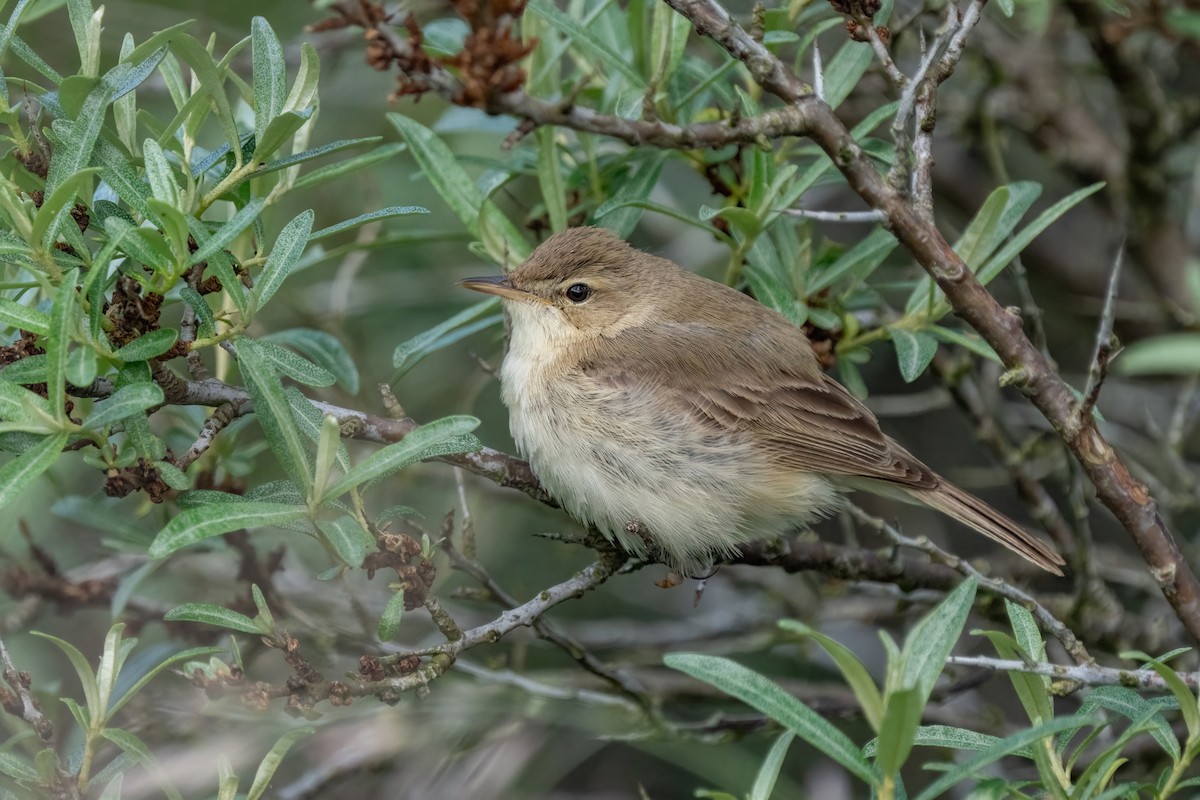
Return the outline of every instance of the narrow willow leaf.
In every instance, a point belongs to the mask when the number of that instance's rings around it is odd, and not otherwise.
[[[29,331],[40,336],[48,336],[50,329],[50,317],[45,313],[7,298],[0,298],[0,322],[8,327]]]
[[[278,38],[265,17],[257,16],[252,19],[252,64],[256,139],[261,140],[270,122],[282,113],[287,98],[286,79],[286,67],[283,50]]]
[[[850,276],[859,281],[864,280],[881,265],[886,258],[898,245],[896,238],[886,229],[878,227],[867,236],[845,252],[832,263],[807,278],[804,292],[809,296],[815,295],[844,277]]]
[[[1170,375],[1184,375],[1200,373],[1200,333],[1178,333],[1156,336],[1132,343],[1123,350],[1114,364],[1115,370],[1121,374],[1135,376],[1159,374]]]
[[[88,347],[80,347],[71,351],[68,357],[66,368],[66,378],[68,383],[76,387],[85,388],[91,386],[97,374],[98,366],[96,352]]]
[[[267,341],[292,347],[332,374],[340,385],[350,394],[357,394],[359,389],[359,376],[357,368],[349,353],[337,338],[323,331],[304,328],[299,328],[272,333],[264,337],[259,341]]]
[[[907,760],[915,741],[916,733],[920,723],[925,702],[916,688],[907,688],[890,692],[886,700],[884,714],[878,738],[876,763],[883,775],[896,775]]]
[[[243,614],[217,605],[204,603],[185,603],[170,610],[162,617],[166,621],[190,621],[250,634],[261,635],[270,631],[264,631],[250,618]]]
[[[191,255],[190,264],[194,265],[207,260],[227,247],[243,232],[253,224],[263,209],[265,202],[262,198],[254,198],[235,213],[233,217],[218,228],[207,241],[200,243],[199,249]]]
[[[124,386],[114,392],[110,398],[96,403],[83,425],[94,430],[99,430],[136,414],[143,414],[148,410],[164,403],[163,390],[155,383],[141,383]]]
[[[340,561],[347,566],[356,569],[360,567],[365,557],[374,547],[376,541],[353,516],[343,515],[333,520],[318,520],[317,526],[327,544]]]
[[[317,453],[314,468],[314,478],[311,501],[315,504],[328,485],[332,470],[340,446],[340,426],[336,417],[331,414],[325,414],[321,420],[318,434]]]
[[[404,216],[416,214],[428,214],[429,210],[420,206],[393,206],[362,214],[312,233],[308,236],[308,241],[315,241],[362,225],[368,222],[400,216]]]
[[[368,153],[344,159],[317,169],[297,179],[293,186],[293,191],[300,191],[313,188],[322,184],[367,168],[380,164],[406,149],[407,145],[399,141],[381,145]],[[334,144],[342,144],[346,147],[352,147],[369,140],[344,140],[344,142],[331,144],[288,157],[297,159],[303,155],[305,161],[333,151],[323,148],[332,148]],[[263,170],[272,168],[277,162],[264,166]],[[380,137],[369,137],[374,140]]]
[[[527,5],[527,10],[539,16],[566,36],[582,51],[586,52],[597,66],[601,65],[621,74],[634,89],[641,90],[645,88],[645,82],[631,65],[629,57],[614,50],[596,34],[595,30],[584,26],[574,18],[558,8],[549,0],[531,0]]]
[[[443,441],[469,433],[479,426],[479,420],[469,416],[451,416],[436,420],[420,427],[409,433],[400,441],[389,445],[377,451],[355,467],[325,493],[323,500],[334,499],[365,482],[425,457],[427,452]]]
[[[981,752],[974,757],[952,767],[917,796],[916,800],[933,800],[951,788],[974,776],[983,768],[997,761],[1005,756],[1015,754],[1030,748],[1040,739],[1050,736],[1060,731],[1074,726],[1077,722],[1074,717],[1061,717],[1004,738],[988,749]],[[1101,720],[1090,720],[1094,725]]]
[[[749,800],[769,800],[773,792],[787,752],[796,734],[789,730],[780,735],[772,746],[757,775],[749,796]]]
[[[46,348],[48,374],[47,379],[47,394],[52,412],[60,422],[66,422],[65,399],[65,384],[66,366],[71,338],[72,324],[77,306],[76,297],[76,289],[78,270],[70,270],[62,276],[62,280],[56,292],[50,315],[50,329],[47,337]]]
[[[963,581],[914,627],[905,641],[903,687],[914,687],[918,689],[922,708],[927,701],[952,649],[961,635],[976,593],[977,583],[975,577],[969,577]]]
[[[488,201],[477,185],[462,168],[450,148],[432,131],[411,118],[391,112],[387,118],[402,135],[426,177],[475,238],[483,239],[487,233],[502,241],[503,247],[492,246],[487,249],[488,255],[498,263],[504,264],[506,255],[515,261],[523,261],[530,252],[529,244],[519,229]]]
[[[71,176],[75,175],[85,168],[89,163],[103,124],[107,107],[115,95],[115,86],[106,80],[101,80],[87,96],[78,114],[70,124],[62,146],[56,148],[50,162],[44,194],[49,198]]]
[[[933,725],[918,727],[914,745],[938,747],[956,750],[964,750],[983,751],[993,747],[1002,740],[998,737],[952,726]],[[872,740],[863,749],[864,756],[873,757],[877,751],[877,740]],[[1017,756],[1032,758],[1032,749],[1028,747],[1012,752]]]
[[[389,642],[394,639],[399,629],[405,608],[405,594],[402,587],[390,598],[378,622],[377,629],[378,638],[382,642]]]
[[[137,361],[146,361],[161,355],[171,349],[177,341],[179,333],[177,329],[171,328],[160,328],[148,332],[120,348],[114,353],[114,357],[125,363]]]
[[[566,192],[556,139],[557,133],[555,128],[548,126],[540,126],[535,133],[537,143],[538,163],[537,174],[542,197],[549,218],[551,232],[563,231],[567,226]]]
[[[236,145],[240,140],[233,114],[224,90],[223,81],[212,57],[200,42],[187,33],[180,33],[169,39],[170,50],[178,57],[184,61],[195,71],[199,84],[208,89],[216,111],[216,115],[224,134],[226,142]]]
[[[638,202],[647,200],[657,182],[668,154],[660,152],[648,157],[631,178],[621,183],[611,197],[594,212],[594,219],[603,220],[601,224],[623,239],[632,234],[646,207]]]
[[[294,421],[301,433],[313,442],[319,445],[324,416],[310,399],[293,387],[286,387],[284,391],[292,411]],[[351,468],[348,451],[339,438],[336,451],[337,466],[344,474],[349,472]],[[296,502],[308,502],[308,496],[302,496],[296,493]],[[268,497],[264,496],[256,499],[282,500],[282,497]],[[295,484],[285,481],[286,486],[295,492]],[[316,495],[311,490],[309,495]]]
[[[888,331],[895,347],[900,372],[905,381],[911,383],[923,374],[935,356],[938,348],[938,340],[925,331],[913,331],[898,327],[889,327]]]
[[[315,732],[314,728],[306,726],[289,731],[281,736],[260,763],[252,783],[246,795],[246,800],[257,800],[264,796],[274,775],[286,754],[301,737],[310,735]]]
[[[179,207],[179,187],[174,177],[172,169],[161,147],[152,139],[147,139],[143,144],[143,155],[145,162],[146,177],[155,198],[173,207]]]
[[[883,699],[875,682],[860,659],[843,644],[795,620],[783,620],[778,623],[780,628],[801,637],[810,638],[823,648],[833,660],[854,693],[865,716],[872,729],[878,734],[883,717],[884,710]]]
[[[488,299],[475,304],[437,325],[398,345],[393,355],[393,365],[397,371],[393,381],[404,375],[426,356],[480,329],[478,323],[494,324],[499,318],[493,313],[499,309],[499,299]]]
[[[41,782],[41,777],[31,761],[14,753],[0,752],[0,773],[20,782],[35,784]]]
[[[262,502],[234,502],[225,504],[207,504],[186,510],[177,515],[158,534],[149,548],[148,555],[152,558],[162,558],[178,550],[231,531],[249,528],[277,526],[307,517],[307,509],[303,506]]]
[[[382,137],[374,136],[340,140],[292,154],[262,165],[253,175],[258,176],[293,166],[344,150],[380,142]],[[386,158],[405,147],[399,143],[391,143],[364,155],[342,160],[328,167],[339,167],[347,162],[370,157],[376,152],[383,150]],[[298,183],[293,186],[294,190],[299,187]]]
[[[20,385],[11,382],[3,381],[0,385],[0,419],[7,421],[16,421],[31,422],[35,420],[45,421],[46,417],[50,416],[48,400]]]
[[[284,112],[270,121],[262,135],[255,139],[252,161],[256,164],[264,163],[269,159],[295,135],[312,118],[312,109],[301,112]]]
[[[237,347],[240,368],[247,379],[249,390],[254,400],[255,414],[272,450],[289,477],[307,492],[312,485],[312,475],[308,452],[297,428],[286,396],[270,361],[253,340],[243,338],[238,340]]]
[[[46,437],[39,443],[25,450],[22,454],[0,467],[0,508],[6,507],[24,492],[30,483],[56,462],[67,442],[67,433],[59,433]]]
[[[270,342],[260,340],[256,342],[256,348],[280,375],[285,376],[309,386],[318,387],[331,386],[335,381],[334,375],[323,368],[284,348]]]
[[[119,728],[107,728],[100,731],[100,735],[136,758],[154,777],[160,788],[169,800],[183,800],[182,796],[167,777],[144,742],[133,733]]]
[[[66,655],[80,680],[84,695],[86,707],[91,718],[98,719],[102,718],[103,710],[99,706],[99,689],[94,671],[86,657],[71,643],[52,635],[37,631],[31,631],[33,635],[51,642]]]
[[[725,658],[691,653],[676,653],[664,656],[664,665],[706,682],[739,699],[793,731],[803,740],[829,757],[855,776],[873,786],[879,782],[879,774],[866,760],[848,737],[817,713],[764,676]]]

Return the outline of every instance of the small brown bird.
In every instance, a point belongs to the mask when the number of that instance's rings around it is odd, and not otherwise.
[[[807,337],[785,318],[734,289],[687,272],[673,262],[639,251],[602,228],[573,228],[552,236],[508,276],[467,279],[461,286],[502,297],[510,317],[510,341],[501,372],[502,397],[509,410],[512,436],[544,486],[573,516],[595,526],[631,554],[653,556],[685,575],[702,574],[716,558],[734,555],[739,545],[814,520],[838,508],[842,491],[859,490],[916,501],[947,514],[1056,575],[1064,561],[1052,548],[976,497],[946,481],[885,434],[872,413],[842,386],[822,372]]]

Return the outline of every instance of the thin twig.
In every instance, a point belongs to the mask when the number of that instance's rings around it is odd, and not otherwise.
[[[908,537],[887,522],[864,511],[853,503],[847,503],[846,510],[858,521],[885,535],[897,544],[924,552],[965,576],[973,576],[984,589],[1020,605],[1030,611],[1046,631],[1055,637],[1077,664],[1095,664],[1094,660],[1072,631],[1032,596],[1000,579],[985,575],[965,560],[942,549],[923,537]]]
[[[881,222],[886,218],[879,210],[860,211],[850,211],[842,212],[789,208],[783,212],[790,216],[827,222],[857,223],[872,222]]]
[[[1155,670],[1125,670],[1094,665],[1067,666],[1041,662],[1029,663],[1018,660],[999,659],[981,656],[950,656],[946,662],[950,665],[973,667],[997,671],[1009,671],[1046,676],[1077,684],[1092,686],[1113,685],[1142,690],[1169,691],[1166,680]],[[1199,672],[1175,672],[1176,677],[1193,690],[1200,689]]]
[[[4,680],[9,686],[19,702],[19,714],[37,733],[42,742],[49,743],[54,739],[53,725],[42,712],[40,706],[32,696],[28,680],[28,674],[20,672],[14,664],[2,638],[0,638],[0,667],[2,667]],[[16,712],[5,703],[6,710]]]
[[[1116,302],[1119,286],[1119,282],[1124,256],[1123,244],[1118,250],[1110,275],[1102,312],[1097,329],[1095,347],[1089,370],[1087,382],[1077,413],[1081,419],[1091,416],[1107,373],[1116,345],[1113,330],[1116,314]]]

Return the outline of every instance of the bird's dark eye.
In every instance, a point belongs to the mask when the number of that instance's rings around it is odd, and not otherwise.
[[[591,293],[591,289],[587,284],[581,283],[577,283],[570,286],[566,289],[566,295],[568,299],[575,303],[582,303],[590,297]]]

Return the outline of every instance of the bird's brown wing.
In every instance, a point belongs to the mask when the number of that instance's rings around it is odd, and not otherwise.
[[[673,323],[629,329],[619,335],[625,339],[621,348],[603,348],[606,353],[621,352],[619,363],[601,356],[585,360],[583,369],[613,385],[654,387],[668,391],[683,410],[717,429],[750,432],[782,466],[799,471],[874,478],[915,489],[933,488],[939,483],[936,474],[888,438],[880,429],[875,416],[846,389],[822,373],[802,332],[785,323],[730,335],[711,324]]]

